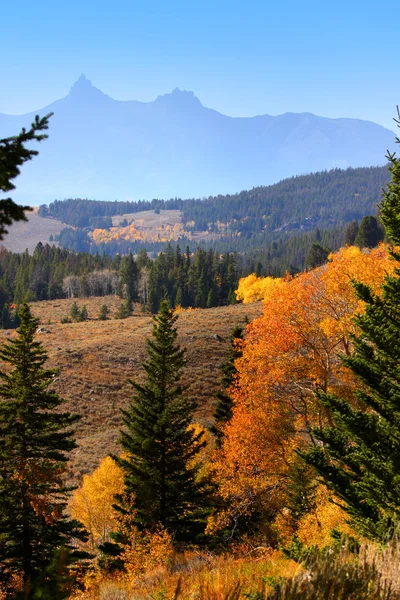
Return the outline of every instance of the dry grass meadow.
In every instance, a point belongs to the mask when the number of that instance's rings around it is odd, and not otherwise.
[[[15,252],[23,252],[27,249],[31,254],[39,242],[55,244],[55,242],[49,242],[50,235],[56,236],[63,228],[68,226],[55,219],[46,218],[40,217],[37,213],[38,209],[37,207],[31,212],[26,212],[27,222],[22,221],[14,223],[8,228],[10,234],[5,236],[1,243],[6,249]]]
[[[82,416],[75,429],[78,447],[73,454],[71,465],[71,476],[78,481],[97,466],[101,458],[112,452],[119,452],[117,444],[121,422],[120,408],[128,406],[132,391],[127,379],[141,379],[143,375],[142,363],[146,358],[145,340],[151,334],[152,324],[151,316],[142,313],[136,305],[133,317],[123,320],[114,320],[113,315],[121,302],[118,297],[77,299],[80,308],[86,303],[90,320],[83,323],[60,324],[60,319],[69,313],[72,300],[60,300],[32,303],[32,311],[41,323],[38,336],[49,354],[49,366],[61,369],[53,387],[67,400],[67,409]],[[187,348],[189,361],[184,372],[184,381],[188,386],[187,395],[198,402],[196,421],[204,425],[210,425],[215,404],[215,395],[220,386],[221,375],[220,366],[225,359],[229,344],[230,333],[235,325],[243,323],[246,315],[251,320],[261,312],[261,303],[205,309],[186,310],[181,312],[177,323],[180,344]],[[102,303],[110,308],[110,320],[98,322],[97,317]],[[7,335],[16,335],[10,331],[0,331],[0,344],[4,341]]]

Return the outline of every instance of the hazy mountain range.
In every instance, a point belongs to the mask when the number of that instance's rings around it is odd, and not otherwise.
[[[288,176],[326,169],[378,165],[384,164],[386,151],[394,148],[394,133],[374,123],[355,119],[329,119],[308,113],[258,116],[250,118],[232,118],[205,107],[193,93],[177,89],[150,102],[118,101],[104,94],[82,75],[64,98],[44,108],[22,116],[0,115],[0,137],[16,134],[22,126],[28,126],[34,115],[54,111],[49,131],[50,137],[39,147],[40,155],[24,167],[18,182],[18,193],[13,195],[17,200],[34,204],[47,203],[56,198],[82,197],[110,200],[144,199],[178,197],[197,197],[233,192],[275,182]]]

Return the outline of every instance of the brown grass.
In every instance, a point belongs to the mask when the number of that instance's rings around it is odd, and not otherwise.
[[[113,216],[112,219],[113,226],[117,226],[126,218],[129,223],[133,220],[137,223],[143,219],[143,223],[140,228],[151,230],[158,228],[165,224],[174,225],[182,222],[181,211],[179,210],[160,210],[160,214],[156,214],[153,209],[134,213],[129,213],[121,215]]]
[[[15,223],[8,228],[9,232],[0,243],[8,250],[15,252],[23,252],[27,249],[31,254],[40,240],[44,244],[49,243],[49,238],[51,234],[54,236],[60,233],[63,228],[68,226],[55,219],[43,218],[37,214],[38,207],[34,211],[25,213],[29,222],[20,221]],[[57,245],[54,241],[50,243]]]
[[[142,364],[146,357],[145,341],[151,333],[152,320],[150,315],[144,315],[136,305],[133,317],[123,320],[98,321],[96,318],[103,303],[109,306],[112,317],[121,300],[115,297],[78,299],[77,303],[80,308],[86,303],[90,320],[83,323],[61,324],[60,319],[68,314],[73,300],[60,300],[32,303],[32,312],[42,321],[38,337],[49,354],[49,366],[59,368],[60,372],[54,383],[55,390],[65,398],[68,410],[83,416],[76,427],[77,448],[72,455],[72,477],[78,482],[85,473],[92,472],[101,458],[112,452],[118,452],[118,439],[121,422],[120,408],[127,408],[132,392],[131,387],[127,382],[127,377],[140,380],[143,376]],[[246,314],[250,320],[262,312],[260,303],[248,305],[236,305],[211,309],[184,310],[179,316],[178,325],[179,341],[188,351],[189,362],[184,372],[184,381],[188,386],[187,395],[198,402],[195,420],[207,426],[212,422],[212,415],[216,402],[215,395],[220,386],[221,375],[220,368],[228,350],[230,333],[234,326],[244,321]],[[0,335],[0,343],[11,333],[2,331]]]

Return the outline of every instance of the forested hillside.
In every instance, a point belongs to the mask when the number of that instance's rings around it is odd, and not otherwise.
[[[116,252],[136,252],[144,245],[143,238],[135,228],[126,228],[121,235],[118,227],[112,228],[111,216],[132,214],[131,221],[135,219],[135,213],[147,210],[181,210],[183,228],[177,236],[162,230],[157,238],[146,241],[146,248],[150,251],[161,251],[168,239],[179,240],[183,246],[190,242],[191,248],[203,242],[209,247],[218,251],[245,251],[260,248],[280,238],[286,238],[294,233],[312,231],[317,227],[323,229],[339,227],[353,220],[360,220],[368,214],[375,214],[382,190],[387,184],[390,177],[386,166],[322,172],[290,178],[272,186],[255,188],[232,195],[212,197],[205,199],[178,199],[131,202],[99,202],[92,200],[73,199],[52,202],[49,206],[43,204],[38,211],[41,216],[50,216],[78,229],[64,229],[58,238],[60,245],[77,251],[104,252],[113,256]],[[207,232],[209,239],[202,241],[195,237],[202,232]],[[108,231],[103,236],[100,231]]]
[[[24,301],[35,301],[113,295],[136,302],[140,302],[143,308],[153,313],[157,312],[161,300],[166,297],[172,306],[201,308],[225,305],[236,302],[234,293],[240,279],[254,272],[260,276],[265,275],[282,276],[287,272],[294,274],[309,266],[326,262],[329,251],[335,251],[345,243],[355,243],[355,232],[352,238],[346,239],[346,233],[352,226],[337,229],[319,230],[292,235],[285,240],[280,239],[251,252],[220,254],[210,248],[206,252],[201,246],[193,253],[187,246],[183,252],[178,243],[164,245],[164,250],[150,260],[148,253],[142,248],[137,255],[114,256],[76,252],[52,245],[39,243],[32,254],[10,252],[3,248],[0,252],[0,325],[5,328],[14,326],[13,311],[10,306],[17,307]],[[322,254],[315,264],[309,262],[314,247],[322,249]]]

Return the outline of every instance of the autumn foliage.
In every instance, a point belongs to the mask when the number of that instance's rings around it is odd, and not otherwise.
[[[71,503],[71,511],[73,516],[84,525],[89,535],[87,543],[87,549],[94,553],[98,548],[98,546],[108,540],[109,533],[115,529],[117,522],[117,515],[113,508],[114,500],[114,495],[122,493],[123,489],[123,473],[111,457],[106,457],[100,463],[99,467],[90,475],[85,475],[82,484],[74,493]]]
[[[354,383],[351,374],[343,366],[338,355],[350,353],[351,347],[351,334],[356,328],[351,318],[364,307],[355,296],[352,285],[353,279],[369,285],[378,294],[385,274],[394,268],[385,247],[381,246],[368,252],[349,246],[330,256],[328,264],[297,276],[276,280],[251,276],[240,281],[237,296],[246,303],[258,298],[263,300],[263,314],[249,325],[242,358],[237,361],[238,376],[230,391],[234,402],[233,417],[226,426],[223,447],[216,452],[213,467],[220,494],[226,506],[209,524],[209,530],[227,527],[235,528],[239,519],[260,512],[279,523],[288,520],[285,491],[288,484],[297,449],[314,442],[309,432],[311,427],[329,422],[329,415],[316,398],[316,390],[339,392],[352,403]],[[321,541],[331,529],[331,523],[345,522],[344,514],[337,512],[326,521],[325,531],[320,531],[314,535]],[[318,510],[327,515],[334,504],[330,504]],[[303,521],[298,532],[304,531],[312,522]],[[318,521],[315,512],[313,524]],[[266,538],[272,540],[270,531]]]

